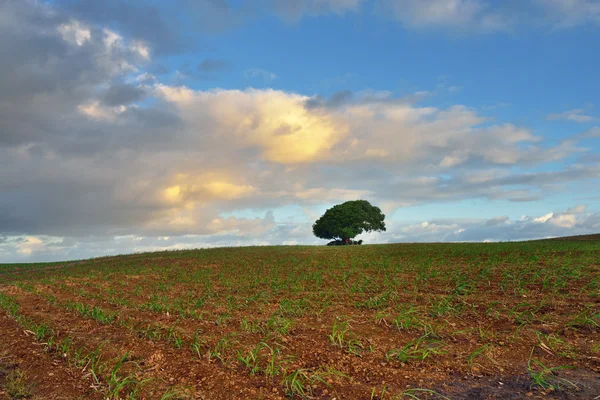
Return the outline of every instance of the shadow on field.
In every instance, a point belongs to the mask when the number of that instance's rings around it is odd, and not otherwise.
[[[453,400],[487,400],[496,399],[500,400],[535,399],[600,399],[600,374],[585,370],[580,369],[564,371],[556,374],[556,376],[567,380],[577,387],[563,390],[544,389],[531,386],[531,379],[526,375],[521,375],[510,377],[503,376],[486,377],[476,382],[470,381],[457,381],[449,383],[446,387],[446,391],[451,393],[447,396]]]

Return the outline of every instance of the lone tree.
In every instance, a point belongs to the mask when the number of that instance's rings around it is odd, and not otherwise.
[[[324,215],[317,220],[313,225],[313,232],[315,236],[324,239],[340,239],[345,244],[350,243],[350,240],[363,232],[376,231],[386,231],[384,220],[385,216],[378,207],[372,206],[368,201],[362,200],[355,200],[336,205],[326,211]]]

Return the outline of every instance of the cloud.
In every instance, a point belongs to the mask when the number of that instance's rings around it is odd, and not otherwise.
[[[555,114],[551,114],[547,116],[547,120],[567,120],[579,123],[585,123],[593,121],[594,117],[585,114],[585,109],[575,109]]]
[[[351,105],[358,106],[371,104],[372,105],[407,105],[414,104],[425,99],[432,94],[426,91],[420,91],[401,97],[395,98],[390,91],[383,91],[365,90],[354,92],[347,90],[334,91],[329,98],[319,95],[308,98],[305,104],[308,109],[326,108],[333,109]]]
[[[333,93],[329,99],[323,98],[322,96],[318,96],[312,97],[306,101],[305,105],[308,109],[321,108],[335,108],[351,102],[353,98],[353,93],[348,90],[344,90]]]
[[[93,98],[105,94],[92,92],[88,102],[77,104],[70,130],[58,129],[65,137],[38,136],[35,142],[21,144],[0,153],[3,165],[0,174],[4,194],[0,198],[0,221],[6,234],[57,235],[75,236],[93,233],[127,235],[210,233],[211,222],[223,211],[244,208],[276,208],[291,204],[314,204],[333,203],[354,198],[365,198],[397,206],[478,197],[530,202],[551,184],[598,178],[598,167],[582,167],[551,173],[513,173],[489,168],[543,163],[572,155],[574,150],[538,146],[539,139],[527,130],[510,125],[478,126],[486,120],[467,107],[457,106],[446,109],[423,107],[381,95],[357,96],[357,100],[331,108],[306,108],[307,96],[276,90],[200,90],[157,83],[145,90],[156,105],[151,108],[118,106],[109,108]],[[31,202],[37,198],[46,199],[41,206]],[[460,171],[476,167],[478,174]],[[451,178],[440,178],[442,172],[452,174]],[[459,162],[443,162],[454,156]],[[74,144],[70,138],[80,132]]]
[[[273,90],[258,90],[236,91],[218,90],[210,92],[194,91],[185,87],[157,86],[157,93],[174,106],[184,118],[199,125],[208,124],[212,126],[211,133],[215,140],[235,141],[236,145],[256,149],[263,158],[269,161],[286,164],[302,163],[316,160],[323,156],[344,134],[346,128],[330,116],[317,113],[310,113],[303,106],[306,97]],[[206,112],[199,115],[199,109]]]
[[[244,71],[244,73],[245,77],[251,79],[259,79],[265,82],[269,82],[274,80],[278,78],[278,76],[274,73],[263,69],[257,68],[251,68]]]
[[[49,5],[32,0],[4,2],[0,25],[0,52],[12,55],[8,58],[4,58],[0,64],[0,118],[3,122],[3,128],[0,134],[0,144],[18,145],[52,137],[60,141],[65,130],[76,134],[68,125],[78,123],[78,106],[97,99],[98,88],[133,72],[148,61],[139,54],[139,49],[116,33],[107,29],[87,25],[59,12]]]
[[[67,41],[77,44],[78,46],[82,46],[91,39],[91,33],[90,29],[84,26],[78,21],[70,21],[69,23],[65,23],[58,26],[58,31],[63,38]]]
[[[340,15],[350,11],[358,11],[360,7],[367,0],[299,0],[295,1],[279,0],[272,0],[272,5],[278,15],[289,21],[297,21],[304,16],[317,16],[332,13]]]
[[[87,258],[92,254],[96,256],[151,251],[218,247],[216,246],[265,245],[274,243],[303,244],[322,244],[323,241],[316,239],[312,234],[310,223],[285,223],[277,220],[272,212],[266,212],[263,217],[239,219],[234,217],[224,218],[216,218],[207,222],[209,234],[191,234],[172,236],[166,235],[144,236],[134,234],[114,236],[90,236],[74,239],[43,235],[20,237],[4,237],[0,242],[0,260],[27,261],[76,259]],[[385,234],[379,233],[365,233],[359,237],[370,243],[377,242],[484,242],[527,240],[564,236],[597,233],[600,229],[600,213],[590,213],[583,211],[582,206],[576,206],[569,210],[549,213],[541,217],[525,216],[515,221],[505,216],[495,217],[489,220],[456,218],[436,219],[416,222],[388,221],[388,230]]]
[[[414,29],[439,28],[458,30],[469,30],[500,31],[508,29],[512,24],[511,18],[492,6],[492,3],[482,0],[380,0],[380,6],[389,13],[406,27]]]
[[[390,242],[400,241],[425,242],[443,241],[448,242],[465,242],[533,240],[534,239],[598,233],[600,229],[600,213],[572,212],[568,210],[563,212],[552,212],[539,217],[525,216],[519,220],[513,220],[507,217],[496,217],[490,220],[480,219],[438,219],[410,224],[396,223],[388,228],[391,233],[379,238]]]
[[[533,221],[534,222],[540,223],[544,223],[550,220],[554,217],[554,212],[553,214],[552,212],[545,215],[538,217],[534,218]]]
[[[217,59],[205,59],[198,65],[198,69],[202,72],[210,73],[215,72],[221,71],[227,68],[228,66],[227,62],[223,60]]]
[[[566,210],[566,213],[571,214],[580,214],[585,213],[587,206],[582,204],[570,208]]]
[[[306,17],[313,17],[330,14],[342,15],[347,12],[356,12],[366,0],[270,0],[247,2],[237,2],[226,0],[174,0],[167,2],[150,2],[142,0],[55,0],[56,5],[63,11],[86,23],[111,25],[128,36],[149,44],[160,54],[180,53],[201,46],[198,41],[190,38],[190,34],[200,34],[221,32],[237,28],[266,15],[273,15],[292,24]],[[172,12],[177,9],[186,11],[180,14]]]
[[[388,15],[396,19],[406,28],[420,30],[431,29],[457,31],[498,32],[509,32],[521,29],[529,29],[533,28],[545,30],[552,29],[565,29],[590,24],[596,25],[600,24],[600,6],[596,0],[527,0],[515,2],[500,2],[485,0],[379,0],[377,4]]]
[[[15,91],[10,90],[11,81],[4,82],[1,100],[13,111],[2,115],[7,128],[1,139],[1,173],[0,220],[6,233],[36,235],[129,234],[146,235],[163,230],[181,235],[202,232],[221,211],[249,207],[274,208],[292,204],[319,204],[357,197],[374,198],[384,202],[404,204],[459,199],[477,196],[525,201],[536,197],[541,185],[561,180],[559,176],[512,175],[469,182],[460,169],[524,166],[562,159],[579,151],[572,145],[544,146],[531,130],[509,124],[494,125],[471,108],[459,105],[441,108],[419,106],[421,94],[397,99],[387,91],[339,92],[326,99],[277,90],[197,90],[184,86],[170,86],[154,77],[139,84],[126,83],[129,76],[147,76],[143,69],[147,61],[121,34],[89,25],[90,37],[84,42],[57,34],[51,37],[61,55],[63,64],[75,69],[68,75],[53,74],[51,91],[42,86],[42,98],[18,86],[23,101],[14,109]],[[23,82],[33,82],[40,72],[27,69],[39,55],[31,52],[16,60],[21,67],[6,69],[23,73]],[[589,173],[567,174],[568,179],[592,179],[592,168]],[[48,21],[47,30],[73,20],[65,17],[56,22]],[[36,24],[23,22],[23,26],[35,34]],[[454,174],[451,180],[439,178],[442,172]],[[31,202],[36,198],[46,199],[40,207]],[[39,41],[49,40],[40,33]]]
[[[143,43],[149,43],[158,53],[172,53],[184,50],[194,42],[186,41],[173,27],[181,25],[164,18],[168,15],[151,3],[137,0],[126,1],[122,0],[105,0],[101,1],[91,0],[57,0],[59,12],[70,15],[78,20],[91,24],[99,24],[116,26],[119,31],[135,39],[142,53],[148,51]]]
[[[485,222],[484,226],[495,226],[503,224],[508,222],[509,221],[509,217],[507,216],[497,216]]]
[[[577,136],[577,138],[584,139],[596,138],[600,138],[600,127],[594,127],[580,135]]]
[[[92,18],[82,10],[30,0],[6,1],[0,19],[0,53],[12,55],[0,60],[0,253],[6,258],[71,258],[122,251],[221,244],[314,243],[307,219],[291,224],[276,218],[277,210],[290,206],[313,209],[360,197],[382,205],[389,213],[402,206],[477,198],[518,202],[531,201],[565,189],[564,185],[581,181],[595,183],[600,177],[600,160],[583,158],[571,166],[564,160],[591,153],[577,144],[578,138],[552,145],[527,127],[498,122],[461,103],[437,107],[421,104],[428,94],[421,92],[399,98],[389,91],[339,91],[329,96],[307,95],[292,91],[268,89],[198,89],[170,81],[171,76],[156,69],[155,57],[161,45],[142,31],[104,26],[104,17]],[[587,210],[581,208],[553,214],[542,224],[550,233],[579,228]],[[441,232],[463,238],[470,229],[457,222],[427,221],[417,234],[396,237],[440,237]],[[476,223],[490,229],[513,225],[509,220],[487,219]],[[265,213],[264,219],[227,216],[241,210]],[[263,79],[273,73],[257,70],[248,76]],[[341,3],[340,12],[353,9],[351,3]],[[539,172],[552,162],[552,172]],[[72,7],[94,4],[76,1]]]
[[[102,96],[102,101],[105,105],[113,107],[122,105],[126,105],[143,100],[147,94],[146,90],[142,87],[129,84],[115,84],[110,86],[106,92]]]
[[[168,2],[149,2],[141,0],[54,0],[58,7],[84,23],[110,25],[132,38],[148,44],[160,55],[179,53],[202,46],[198,40],[194,40],[190,36],[208,34],[235,29],[264,17],[272,15],[289,23],[296,23],[304,18],[331,15],[340,17],[349,13],[362,14],[372,13],[373,7],[379,10],[378,14],[396,20],[408,29],[423,31],[431,29],[459,32],[511,32],[520,29],[534,28],[544,30],[566,29],[589,24],[600,25],[600,9],[596,0],[531,0],[500,2],[489,0],[376,0],[372,2],[365,0],[268,0],[248,2],[240,2],[225,0],[173,0]],[[185,10],[185,13],[173,13],[175,9]]]
[[[545,13],[546,21],[556,28],[561,29],[570,28],[581,25],[592,24],[600,25],[600,3],[595,0],[536,0],[534,1]]]

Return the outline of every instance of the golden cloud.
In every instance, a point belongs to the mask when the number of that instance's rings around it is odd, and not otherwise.
[[[206,177],[200,176],[193,177],[185,174],[181,174],[176,177],[177,183],[171,185],[162,190],[162,198],[169,204],[180,206],[185,204],[189,207],[195,203],[200,202],[201,203],[214,200],[232,200],[242,198],[253,194],[258,190],[254,186],[237,184],[226,180],[212,180],[201,183],[194,183],[204,181]]]
[[[197,118],[204,118],[211,123],[213,134],[223,136],[234,136],[239,143],[260,148],[263,159],[280,164],[290,164],[305,163],[326,158],[327,152],[348,133],[348,125],[333,115],[307,109],[304,105],[308,97],[274,90],[257,90],[251,89],[246,91],[228,90],[216,90],[207,92],[197,91],[184,87],[171,87],[157,84],[156,90],[163,99],[177,106],[186,119],[201,122]]]

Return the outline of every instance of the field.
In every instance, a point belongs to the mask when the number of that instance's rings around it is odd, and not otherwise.
[[[593,399],[600,395],[600,239],[590,237],[568,240],[486,244],[409,244],[327,247],[256,247],[149,253],[64,263],[0,265],[0,399],[303,399],[521,399],[528,398]]]

